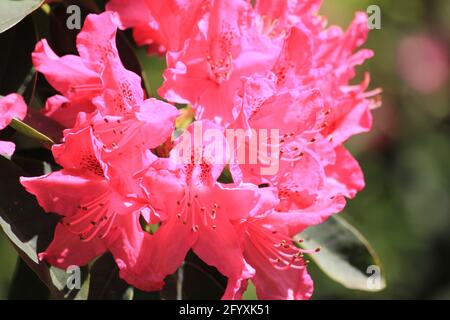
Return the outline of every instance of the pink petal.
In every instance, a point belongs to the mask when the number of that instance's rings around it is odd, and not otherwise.
[[[120,277],[127,281],[130,277],[130,281],[134,280],[135,275],[133,271],[136,265],[142,249],[144,238],[150,236],[145,232],[143,231],[139,221],[140,212],[134,212],[131,214],[121,215],[118,219],[117,223],[120,227],[115,233],[115,237],[111,241],[108,237],[108,247],[112,254],[120,270]]]
[[[188,227],[179,222],[175,217],[163,223],[152,237],[146,237],[144,244],[141,250],[141,254],[133,273],[126,276],[127,281],[131,284],[142,290],[148,291],[161,289],[164,284],[164,279],[169,275],[174,273],[183,262],[187,253],[192,246],[196,239],[197,234],[192,232],[191,228]]]
[[[144,98],[144,92],[141,86],[141,78],[134,73],[125,69],[122,65],[110,60],[105,63],[105,68],[102,74],[102,79],[105,90],[104,94],[106,110],[101,110],[102,113],[110,115],[123,115],[133,110],[133,108],[142,102]]]
[[[165,2],[159,1],[146,1],[152,16],[155,19],[158,26],[159,37],[155,40],[162,45],[169,51],[178,51],[182,49],[185,41],[190,35],[195,27],[198,21],[203,14],[206,1],[202,0],[166,0]]]
[[[344,197],[340,195],[329,196],[329,194],[323,193],[315,203],[309,207],[303,209],[291,210],[287,212],[271,216],[266,219],[272,223],[278,225],[285,225],[287,229],[287,233],[292,236],[293,236],[301,232],[306,228],[310,226],[322,223],[328,219],[333,214],[340,212],[344,209],[346,202]]]
[[[334,164],[326,167],[327,176],[331,177],[336,183],[336,187],[337,191],[349,198],[353,198],[357,192],[363,189],[365,185],[364,181],[364,177],[360,167],[358,163],[352,156],[344,147],[340,146],[335,149],[336,153],[336,160]]]
[[[60,170],[44,176],[28,178],[22,176],[20,181],[27,191],[35,195],[39,203],[44,210],[48,212],[54,212],[66,216],[74,215],[79,210],[79,206],[89,202],[97,198],[109,189],[104,179],[93,179],[81,176],[68,170]]]
[[[333,112],[334,121],[330,124],[333,129],[332,134],[334,146],[344,143],[350,137],[356,134],[369,131],[372,126],[372,117],[370,108],[371,104],[370,101],[365,100],[363,101],[349,98],[351,99],[342,100],[342,102],[336,106],[336,111]]]
[[[63,95],[73,102],[78,101],[86,103],[94,96],[98,94],[102,87],[98,74],[87,67],[79,56],[67,55],[62,57],[58,57],[49,46],[46,40],[44,39],[36,44],[35,50],[32,55],[33,63],[37,71],[43,73],[49,83]]]
[[[290,33],[284,43],[282,51],[273,69],[273,71],[277,76],[280,83],[284,83],[290,72],[293,71],[295,76],[301,77],[308,74],[313,64],[313,44],[310,32],[300,24],[290,29]],[[295,84],[292,82],[291,86]]]
[[[107,61],[111,59],[120,64],[120,58],[116,46],[116,33],[119,22],[116,14],[109,12],[105,12],[99,15],[91,14],[87,16],[82,29],[77,38],[77,46],[81,59],[88,65],[91,70],[95,70],[97,73],[101,73]]]
[[[15,150],[15,144],[11,142],[5,141],[0,141],[0,155],[7,157],[11,157],[13,154]]]
[[[107,171],[107,166],[101,160],[101,148],[98,141],[94,137],[91,131],[91,127],[85,127],[79,130],[75,128],[64,131],[64,143],[57,145],[53,145],[52,150],[55,161],[66,169],[77,170],[83,170],[84,172],[98,178],[103,178]]]
[[[306,268],[299,269],[289,268],[285,270],[276,269],[250,242],[246,242],[245,253],[245,259],[255,268],[256,273],[252,280],[255,285],[257,293],[259,299],[268,300],[303,300],[311,298],[313,289],[313,282],[306,269]]]
[[[120,24],[120,28],[123,29],[147,24],[152,18],[146,0],[134,0],[131,6],[129,0],[110,0],[106,5],[106,10],[111,11],[116,11],[119,15]]]
[[[226,184],[220,185],[215,194],[218,203],[222,203],[220,204],[230,220],[235,220],[251,216],[256,216],[261,215],[270,210],[277,205],[279,201],[276,194],[276,190],[272,188],[258,188],[258,186],[248,183],[245,183],[228,189]]]
[[[63,96],[59,95],[55,95],[47,99],[44,110],[42,110],[45,115],[53,119],[65,127],[70,128],[74,126],[76,122],[78,114],[81,112],[92,112],[95,110],[94,107],[89,104],[84,103],[79,105],[74,104],[67,98]]]
[[[94,240],[88,242],[84,242],[80,240],[78,235],[71,233],[63,224],[59,223],[56,228],[53,240],[47,249],[38,255],[40,260],[45,260],[52,265],[64,269],[66,269],[71,266],[84,266],[96,257],[101,255],[106,251],[106,247],[102,241],[94,239]]]
[[[219,272],[228,277],[234,278],[241,275],[245,267],[244,260],[238,237],[233,227],[226,216],[218,213],[216,221],[215,219],[216,228],[212,228],[208,226],[200,226],[198,233],[198,240],[193,247],[193,251],[206,263],[217,268]]]
[[[247,288],[248,284],[248,280],[255,276],[255,271],[245,260],[244,262],[245,266],[241,275],[237,277],[229,277],[227,282],[227,286],[224,294],[221,299],[224,300],[241,300],[244,293]]]
[[[16,118],[22,121],[25,117],[27,112],[27,106],[22,96],[15,94],[10,94],[6,96],[1,98],[0,99],[0,130],[5,128],[11,122],[13,118]]]
[[[155,148],[167,140],[172,133],[175,125],[175,120],[179,113],[175,107],[167,103],[152,98],[146,100],[141,104],[140,109],[136,114],[137,119],[143,122],[143,129],[142,133],[146,140],[146,145],[150,148]]]

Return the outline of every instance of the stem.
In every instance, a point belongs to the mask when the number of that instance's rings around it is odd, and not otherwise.
[[[179,300],[183,300],[183,290],[184,272],[184,262],[179,268],[177,271],[177,282],[176,291],[177,291],[176,295],[176,299]]]

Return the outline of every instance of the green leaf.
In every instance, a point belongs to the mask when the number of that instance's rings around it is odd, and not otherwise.
[[[317,264],[320,269],[332,279],[347,288],[365,291],[379,291],[385,288],[386,284],[383,269],[380,260],[375,252],[366,239],[351,225],[341,217],[337,216],[332,216],[325,222],[316,226],[310,227],[297,236],[296,240],[303,239],[301,245],[303,248],[313,250],[319,247],[321,251],[310,255],[311,259]]]
[[[53,215],[45,213],[38,204],[33,196],[25,191],[19,181],[19,177],[25,175],[25,172],[18,166],[5,158],[0,157],[0,196],[0,225],[3,230],[18,252],[20,256],[39,277],[49,289],[53,297],[60,299],[67,298],[83,298],[83,295],[86,290],[84,286],[88,275],[86,268],[81,268],[81,281],[83,285],[80,290],[76,289],[70,290],[67,286],[69,278],[72,274],[63,270],[50,266],[44,262],[39,261],[37,253],[42,251],[47,247],[53,236],[54,229],[58,219]]]
[[[23,121],[17,119],[13,119],[10,124],[10,126],[19,132],[31,138],[39,140],[45,144],[50,145],[60,142],[62,138],[64,128],[59,124],[53,120],[43,115],[37,111],[33,109],[29,108],[28,113],[26,117]],[[0,100],[2,97],[0,95]]]
[[[31,138],[39,140],[46,144],[52,145],[52,144],[60,142],[62,138],[64,128],[58,123],[52,119],[47,117],[43,115],[39,112],[33,109],[28,108],[27,115],[23,121],[14,118],[9,125],[17,131]],[[4,97],[0,95],[0,100]]]
[[[51,144],[55,144],[53,140],[37,130],[25,123],[20,120],[14,118],[10,124],[11,128],[12,127],[17,131],[27,136],[41,141],[45,143]]]
[[[249,279],[247,288],[243,294],[242,299],[245,300],[257,300],[257,297],[256,288],[251,280],[250,281]]]
[[[142,67],[142,71],[141,74],[144,81],[147,94],[152,97],[161,98],[156,90],[163,84],[163,72],[165,68],[166,64],[164,57],[153,56],[149,56],[145,48],[139,48],[135,50],[135,51],[138,58]]]
[[[43,0],[2,0],[0,3],[0,33],[4,32],[18,23],[28,15],[40,7],[44,2]]]

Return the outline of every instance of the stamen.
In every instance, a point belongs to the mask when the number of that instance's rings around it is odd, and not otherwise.
[[[197,232],[201,226],[207,227],[211,227],[212,229],[216,229],[216,225],[214,222],[216,218],[217,212],[221,207],[216,203],[208,206],[204,204],[198,194],[191,195],[189,190],[186,190],[181,200],[177,200],[177,205],[181,206],[180,211],[176,215],[179,220],[185,225],[189,224],[193,232]],[[201,225],[197,222],[201,221]]]
[[[69,88],[69,92],[73,94],[79,94],[83,93],[88,94],[92,94],[101,93],[103,89],[103,87],[99,84],[81,84],[79,85],[74,85]]]
[[[259,225],[253,223],[249,223],[247,233],[249,239],[262,256],[264,256],[276,269],[285,270],[291,268],[298,269],[305,268],[306,262],[302,259],[305,253],[311,254],[319,252],[319,248],[312,250],[308,250],[299,248],[293,244],[296,242],[286,235],[280,233],[275,230],[269,230]]]
[[[88,202],[78,206],[79,212],[69,217],[64,218],[63,222],[71,233],[77,234],[82,241],[87,242],[92,240],[99,232],[104,231],[100,237],[102,239],[108,235],[114,223],[116,212],[109,212],[108,203],[109,192],[106,192],[96,198],[95,198]]]

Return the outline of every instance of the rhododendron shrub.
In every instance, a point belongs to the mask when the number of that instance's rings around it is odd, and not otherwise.
[[[277,1],[212,0],[134,1],[110,0],[104,13],[88,15],[76,39],[77,54],[57,55],[47,40],[43,39],[36,44],[32,57],[34,67],[58,93],[47,98],[42,114],[65,128],[62,139],[51,147],[52,156],[59,169],[41,176],[20,178],[20,182],[46,212],[58,214],[59,218],[51,244],[39,254],[39,260],[61,269],[86,265],[107,252],[111,253],[123,279],[129,284],[144,291],[162,291],[168,277],[178,271],[190,251],[228,280],[223,299],[241,299],[249,284],[254,284],[259,299],[309,299],[313,293],[313,281],[308,273],[306,256],[320,255],[320,248],[307,248],[298,234],[342,211],[348,198],[353,198],[364,186],[363,174],[357,162],[343,144],[353,135],[370,130],[372,124],[371,109],[377,106],[379,90],[369,90],[369,74],[356,84],[351,81],[356,75],[355,68],[373,55],[372,51],[361,48],[368,35],[367,15],[358,12],[347,30],[327,25],[319,13],[319,0]],[[141,85],[141,76],[125,67],[116,44],[117,29],[132,28],[136,44],[149,46],[148,54],[157,52],[165,57],[167,66],[163,74],[164,82],[157,92],[164,100],[148,97]],[[24,119],[26,106],[21,96],[11,95],[0,100],[0,130],[14,118]],[[194,115],[177,128],[177,117],[187,108],[192,108]],[[0,152],[11,156],[13,149],[11,143],[0,142]]]

